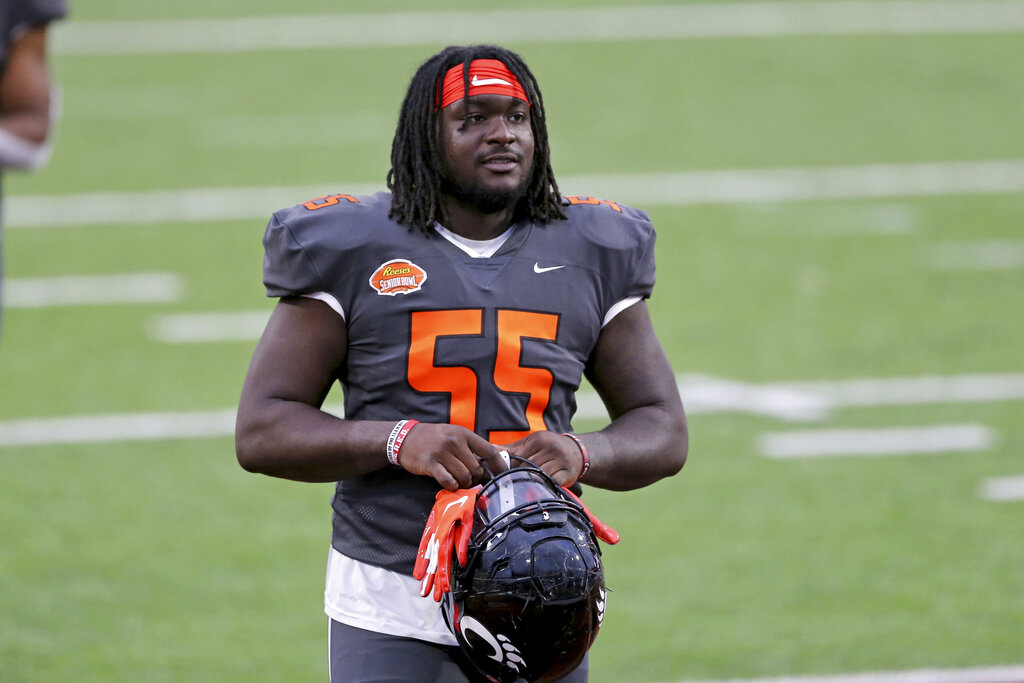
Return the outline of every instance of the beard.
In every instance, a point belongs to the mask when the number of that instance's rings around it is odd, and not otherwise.
[[[474,185],[466,186],[459,185],[448,177],[442,178],[441,191],[461,204],[471,207],[484,214],[494,214],[513,208],[526,197],[532,175],[532,173],[516,187],[508,190],[498,190]]]

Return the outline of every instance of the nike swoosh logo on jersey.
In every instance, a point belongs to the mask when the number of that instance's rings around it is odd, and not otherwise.
[[[512,84],[505,80],[500,78],[493,78],[481,79],[476,75],[474,74],[471,81],[471,86],[476,87],[490,85],[503,85],[512,86]]]
[[[566,266],[561,265],[546,267],[542,267],[536,262],[533,269],[535,273],[540,274],[551,271],[563,268]]]

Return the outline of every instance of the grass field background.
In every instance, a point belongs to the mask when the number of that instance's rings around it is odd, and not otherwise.
[[[588,491],[590,505],[624,540],[605,552],[610,595],[608,617],[592,655],[593,682],[643,682],[1024,664],[1024,502],[993,502],[978,495],[987,478],[1024,476],[1024,410],[1018,400],[848,407],[806,424],[742,412],[693,412],[690,461],[678,477],[629,494]],[[322,580],[329,539],[329,487],[249,476],[236,465],[231,437],[0,446],[0,681],[309,681],[326,679]],[[761,203],[656,204],[647,206],[658,229],[658,284],[649,306],[676,372],[760,383],[1024,372],[1024,264],[972,265],[971,250],[986,244],[1011,255],[1024,249],[1024,194],[1016,192]],[[516,44],[539,78],[549,112],[555,170],[559,176],[1024,159],[1024,40],[1012,33],[861,35]],[[91,193],[140,193],[184,189],[383,184],[398,106],[413,69],[443,44],[416,46],[187,54],[52,55],[65,106],[51,164],[38,174],[4,176],[5,212],[44,196],[57,205]],[[150,336],[154,315],[270,310],[260,285],[262,220],[239,220],[110,222],[80,227],[4,228],[6,278],[14,279],[155,272],[180,274],[185,286],[181,300],[162,304],[13,308],[5,311],[0,360],[0,423],[41,418],[233,408],[255,341],[165,344]],[[945,454],[776,460],[758,455],[761,435],[798,429],[919,427],[980,424],[995,437],[989,447]],[[368,11],[364,3],[92,0],[73,4],[72,23]],[[373,11],[466,9],[476,4],[393,0]],[[961,269],[944,267],[937,253],[962,254]],[[629,5],[561,0],[559,8]],[[575,424],[579,432],[602,426],[592,418]]]

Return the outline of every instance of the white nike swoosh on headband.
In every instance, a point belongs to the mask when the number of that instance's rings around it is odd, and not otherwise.
[[[511,86],[511,83],[501,78],[494,78],[480,79],[477,75],[473,75],[470,85],[475,87],[489,85],[498,85],[496,84]]]

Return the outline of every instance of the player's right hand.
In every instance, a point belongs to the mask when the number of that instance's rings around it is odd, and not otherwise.
[[[486,464],[491,473],[496,474],[507,469],[498,448],[466,428],[449,424],[419,423],[409,433],[401,449],[401,466],[414,474],[433,477],[441,487],[450,491],[471,486],[487,478]]]

